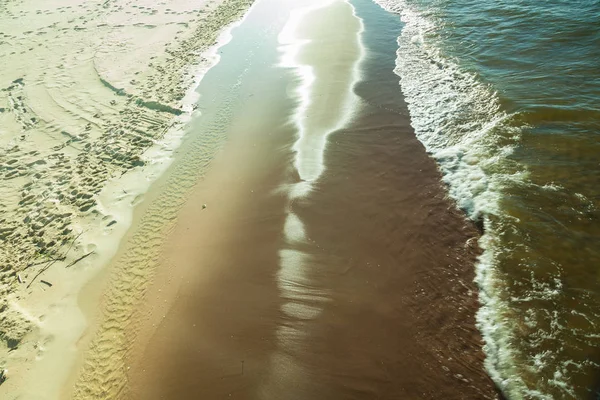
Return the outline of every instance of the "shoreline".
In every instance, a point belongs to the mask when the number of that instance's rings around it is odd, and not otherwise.
[[[331,146],[308,146],[309,150],[325,151],[323,166],[319,166],[318,155],[298,151],[297,110],[301,110],[308,91],[299,75],[262,87],[261,102],[273,101],[278,86],[287,86],[286,98],[295,100],[294,107],[285,111],[293,122],[278,126],[276,117],[257,105],[240,104],[236,110],[245,114],[230,121],[230,140],[178,215],[178,221],[167,242],[155,280],[150,287],[145,304],[139,310],[130,337],[144,331],[144,340],[132,340],[128,374],[133,398],[186,398],[231,396],[245,399],[278,398],[368,398],[497,398],[498,394],[484,369],[481,337],[475,326],[477,303],[473,266],[479,250],[469,244],[478,236],[476,227],[449,201],[438,168],[415,136],[392,67],[385,71],[387,79],[375,78],[381,67],[371,62],[352,92],[361,98],[359,111],[348,125],[329,135],[328,129],[312,130],[326,135]],[[311,161],[305,170],[314,181],[302,181],[298,157]],[[336,94],[331,93],[332,103],[318,111],[324,113],[337,106]],[[332,48],[320,41],[321,51],[342,51],[343,44]],[[304,21],[312,36],[322,32]],[[360,13],[375,13],[359,1]],[[365,57],[378,57],[376,49],[370,48]],[[201,205],[210,198],[206,211]]]
[[[186,98],[195,99],[184,103],[190,107],[183,107],[190,110],[183,114],[185,121],[181,121],[179,129],[175,128],[169,131],[173,133],[172,154],[162,167],[161,172],[154,177],[144,194],[144,198],[131,211],[131,221],[126,232],[120,240],[116,252],[95,276],[88,281],[78,295],[78,307],[89,321],[85,331],[79,338],[77,342],[77,353],[75,366],[70,369],[69,376],[61,391],[61,398],[68,399],[90,395],[80,393],[73,395],[75,385],[82,385],[79,381],[81,372],[87,359],[87,353],[97,334],[97,329],[102,329],[103,315],[108,302],[104,298],[106,290],[114,273],[113,269],[119,268],[119,261],[127,252],[127,242],[134,238],[141,220],[153,202],[159,198],[158,190],[168,184],[172,164],[179,158],[178,154],[181,150],[181,146],[188,140],[189,129],[186,125],[195,117],[199,115],[195,108],[195,103],[200,95],[196,90],[207,72],[219,63],[219,49],[227,45],[231,38],[231,31],[243,22],[244,17],[223,27],[215,44],[202,53],[202,57],[213,61],[199,73],[195,75],[194,85],[189,88]],[[142,279],[148,282],[152,279],[146,276]],[[150,274],[154,271],[150,267],[146,273]]]
[[[184,134],[183,127],[195,111],[193,105],[197,99],[196,88],[207,71],[219,61],[218,51],[230,38],[230,33],[246,9],[237,5],[248,1],[213,3],[201,11],[200,18],[178,32],[185,40],[176,46],[187,46],[186,56],[170,67],[170,75],[161,74],[167,79],[157,87],[158,102],[136,99],[136,86],[141,82],[152,83],[152,74],[135,72],[137,83],[114,84],[102,77],[101,68],[94,64],[94,72],[100,76],[99,83],[111,96],[130,98],[124,105],[110,103],[114,108],[125,107],[124,121],[131,118],[127,106],[168,117],[162,122],[164,129],[160,135],[140,147],[141,153],[136,162],[119,176],[112,172],[103,184],[96,183],[97,190],[83,198],[94,200],[86,209],[87,215],[76,215],[76,219],[71,219],[71,232],[80,232],[59,246],[46,252],[50,254],[66,254],[65,259],[52,262],[28,262],[35,267],[16,274],[22,266],[17,263],[11,275],[26,286],[26,291],[3,279],[3,292],[9,293],[7,306],[2,313],[4,324],[2,336],[10,348],[0,350],[0,367],[8,370],[7,379],[0,387],[0,393],[9,396],[26,393],[37,398],[59,398],[64,377],[71,373],[71,366],[79,356],[77,346],[81,344],[81,335],[90,330],[89,314],[82,313],[78,296],[83,295],[82,289],[104,272],[117,250],[117,245],[130,229],[134,212],[147,194],[148,187],[162,175],[171,163]],[[40,103],[23,110],[32,110],[41,123],[23,126],[24,132],[54,129],[56,125],[50,124],[43,112],[52,111]],[[158,49],[154,42],[155,35],[144,49],[153,61],[149,66],[159,68],[162,53],[168,59],[170,52]],[[16,84],[33,91],[37,86],[25,86],[30,80],[25,70],[25,79],[17,79],[8,91],[10,100]],[[1,117],[5,122],[18,107],[11,99],[9,107],[2,109]],[[94,123],[90,129],[86,128],[90,143],[95,146],[95,129],[103,127]],[[41,287],[49,286],[46,290],[28,289],[40,272]],[[94,61],[118,57],[118,53],[95,55]],[[100,91],[89,94],[95,101],[108,101]],[[127,69],[144,68],[143,61],[133,60]],[[174,18],[187,18],[192,12],[184,9]],[[159,41],[176,33],[165,28]],[[3,240],[16,236],[13,230],[8,235],[3,231]],[[79,123],[76,114],[71,127],[87,123]],[[172,85],[171,90],[158,91],[164,85]],[[50,226],[61,220],[55,216],[51,218]],[[107,221],[108,225],[103,228],[98,216]],[[59,196],[56,203],[61,207],[64,197]],[[140,126],[124,126],[128,129],[139,130]],[[8,134],[17,127],[8,124]],[[26,94],[19,97],[25,101],[31,100]],[[46,229],[45,235],[52,237],[52,230]],[[29,173],[24,170],[20,174],[27,179]],[[74,141],[86,141],[85,136],[81,136]],[[21,211],[17,208],[14,215],[18,218]],[[173,89],[177,87],[182,88],[181,94]],[[84,8],[94,8],[89,2]],[[57,164],[53,169],[60,172],[60,168]],[[27,196],[36,200],[35,194]],[[205,21],[212,21],[206,28]]]
[[[197,393],[232,394],[231,387],[248,398],[328,394],[331,398],[358,398],[370,395],[468,398],[466,392],[483,398],[497,397],[482,366],[481,338],[472,319],[478,306],[472,277],[478,250],[469,244],[478,236],[475,227],[447,200],[439,170],[414,136],[402,96],[393,93],[391,86],[375,89],[369,79],[382,85],[367,65],[375,50],[362,42],[366,20],[373,11],[360,1],[332,0],[315,6],[308,0],[309,24],[305,15],[297,15],[296,38],[280,34],[273,49],[281,59],[272,65],[273,78],[249,67],[240,72],[217,72],[221,51],[234,36],[231,33],[251,11],[233,7],[232,15],[246,15],[223,30],[202,57],[201,75],[180,69],[191,83],[179,104],[126,95],[133,89],[100,79],[103,86],[114,95],[127,97],[139,107],[171,115],[159,140],[136,159],[146,165],[114,179],[93,197],[95,218],[103,214],[112,233],[94,236],[88,245],[78,235],[71,245],[75,251],[64,260],[64,265],[90,254],[78,267],[78,282],[60,265],[47,274],[51,282],[70,281],[68,290],[62,284],[51,286],[64,299],[54,311],[55,318],[76,314],[60,330],[44,334],[34,331],[20,341],[37,349],[36,371],[9,376],[0,391],[11,390],[19,380],[35,381],[39,398],[148,398],[177,392],[201,373],[207,375],[193,383]],[[339,18],[345,29],[355,29],[359,50],[340,37],[337,44],[311,45],[317,32],[333,31],[323,37],[334,38],[335,29],[317,21]],[[203,82],[208,89],[196,92],[206,74],[224,74],[223,83]],[[58,353],[66,352],[62,364],[67,383],[56,379]],[[34,352],[23,345],[17,352],[27,359]],[[224,97],[219,92],[235,78],[238,80]],[[349,74],[339,72],[358,54]],[[327,67],[325,52],[340,63]],[[215,11],[232,3],[249,3],[231,0],[216,5]],[[139,75],[139,82],[156,83],[151,77]],[[326,83],[319,88],[319,67]],[[243,379],[236,372],[241,357]],[[118,247],[113,244],[118,230],[121,237]],[[248,22],[260,27],[260,19]]]
[[[194,120],[205,114],[212,114],[211,110],[198,107],[199,112],[194,112],[195,117],[188,121],[182,143],[176,150],[173,164],[152,184],[142,204],[135,209],[134,222],[120,246],[118,252],[101,276],[87,284],[92,296],[101,300],[90,299],[87,293],[80,296],[80,302],[87,303],[88,315],[96,315],[92,330],[82,338],[78,367],[73,369],[69,381],[63,390],[63,398],[83,399],[107,396],[125,396],[128,390],[126,386],[126,362],[129,350],[125,344],[127,331],[136,321],[131,319],[135,306],[139,304],[156,269],[153,265],[160,257],[161,243],[172,229],[177,211],[185,201],[187,194],[202,178],[212,160],[224,144],[225,138],[211,133],[205,137],[195,134]],[[227,45],[231,37],[231,32],[242,23],[252,8],[238,8],[241,18],[224,27],[220,37],[227,37],[211,48],[220,54],[222,47]],[[204,92],[198,92],[198,96],[206,96]],[[212,69],[208,69],[207,74],[212,73]],[[97,371],[104,371],[100,376]],[[97,309],[99,302],[101,310]]]

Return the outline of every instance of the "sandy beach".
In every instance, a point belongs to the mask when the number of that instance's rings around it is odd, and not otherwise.
[[[401,21],[368,0],[295,1],[259,0],[81,1],[59,0],[36,5],[28,1],[0,1],[7,11],[0,18],[0,59],[11,67],[0,71],[0,119],[1,227],[0,369],[7,369],[7,380],[0,385],[0,397],[10,399],[417,399],[493,399],[499,396],[483,368],[482,338],[474,323],[478,305],[474,271],[480,233],[448,197],[438,167],[415,136],[394,68],[396,39]]]
[[[82,288],[113,256],[131,223],[133,207],[141,203],[149,186],[168,166],[183,134],[183,127],[194,112],[193,105],[198,96],[194,90],[206,70],[217,61],[216,48],[225,27],[241,18],[251,2],[243,0],[209,1],[174,0],[159,3],[147,1],[83,1],[66,0],[40,3],[29,1],[3,1],[0,19],[0,57],[3,67],[0,73],[0,158],[1,190],[0,263],[2,270],[0,281],[0,369],[7,369],[6,380],[0,387],[0,398],[56,398],[78,354],[76,344],[88,324],[78,305],[78,296]]]

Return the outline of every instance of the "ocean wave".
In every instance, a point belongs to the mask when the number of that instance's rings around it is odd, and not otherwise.
[[[538,108],[520,107],[514,114],[505,110],[506,102],[478,73],[469,56],[457,58],[448,37],[459,28],[483,30],[482,21],[459,21],[465,26],[455,26],[448,13],[460,14],[461,6],[439,9],[440,1],[426,7],[416,6],[422,2],[406,0],[373,0],[383,8],[400,16],[403,26],[399,37],[395,71],[408,106],[412,125],[418,138],[438,164],[449,195],[484,231],[478,245],[484,250],[475,269],[481,306],[477,316],[478,327],[484,339],[485,365],[491,377],[506,397],[513,399],[581,398],[582,393],[588,393],[589,372],[597,370],[597,338],[593,335],[600,317],[596,310],[600,297],[589,289],[573,271],[584,271],[595,259],[593,230],[589,226],[597,216],[593,190],[587,189],[590,173],[581,174],[579,186],[573,186],[567,172],[563,172],[558,165],[569,165],[573,160],[550,152],[542,153],[539,125],[551,122],[572,123],[593,120],[597,112],[584,101],[560,108],[553,104],[555,95],[541,100]],[[559,136],[567,145],[582,135]],[[581,160],[581,144],[571,151]],[[489,13],[505,8],[483,6]],[[457,46],[468,45],[459,34]],[[552,165],[544,164],[541,155],[546,156]],[[580,259],[570,259],[567,254],[577,255]],[[519,81],[521,90],[528,86]]]
[[[512,343],[514,336],[508,315],[510,311],[502,283],[501,271],[497,267],[497,254],[502,251],[497,239],[505,229],[504,224],[512,218],[502,212],[501,194],[505,188],[526,182],[528,172],[523,166],[512,160],[511,156],[521,137],[523,126],[519,124],[515,115],[503,111],[498,96],[491,87],[485,84],[473,73],[468,71],[451,57],[443,53],[437,31],[438,21],[428,18],[402,0],[375,0],[387,11],[399,14],[404,26],[399,37],[395,72],[400,77],[400,85],[408,106],[412,125],[418,138],[438,164],[449,194],[471,219],[480,223],[485,232],[479,243],[484,251],[477,266],[476,281],[479,286],[481,307],[477,316],[478,326],[485,340],[486,367],[491,377],[502,391],[512,398],[521,398],[526,394],[531,397],[544,398],[544,393],[530,391],[516,368],[518,355]]]

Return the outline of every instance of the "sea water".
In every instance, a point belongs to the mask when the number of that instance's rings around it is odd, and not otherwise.
[[[600,2],[593,0],[566,1],[512,0],[501,1],[433,0],[376,0],[383,8],[398,15],[403,24],[398,39],[396,71],[417,136],[438,163],[451,197],[484,231],[479,245],[484,249],[476,270],[481,302],[478,323],[485,339],[486,369],[508,398],[563,399],[597,398],[600,380]]]

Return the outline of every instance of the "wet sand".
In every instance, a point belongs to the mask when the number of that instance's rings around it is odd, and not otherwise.
[[[448,199],[435,164],[415,137],[394,74],[394,42],[399,24],[371,2],[355,1],[355,10],[347,3],[336,0],[329,6],[310,11],[311,17],[303,19],[301,42],[294,66],[282,64],[289,69],[249,66],[248,76],[240,76],[241,94],[261,94],[233,105],[234,111],[224,125],[228,139],[204,178],[191,191],[163,245],[155,278],[128,326],[128,349],[125,363],[128,379],[127,398],[144,399],[238,398],[243,399],[352,399],[383,398],[468,399],[497,397],[492,383],[483,370],[482,340],[474,324],[478,302],[474,278],[477,230]],[[340,96],[340,88],[302,75],[303,66],[314,62],[315,71],[325,70],[337,61],[360,66],[361,74],[340,74],[341,86],[355,87],[348,96]],[[329,12],[345,35],[323,35],[330,27],[317,21]],[[259,25],[270,3],[262,0],[245,23]],[[313,114],[302,107],[304,95],[319,94],[321,105]],[[345,123],[326,125],[328,112]],[[362,28],[353,12],[365,21],[362,42],[356,42]]]

